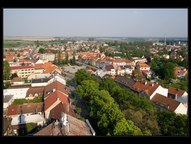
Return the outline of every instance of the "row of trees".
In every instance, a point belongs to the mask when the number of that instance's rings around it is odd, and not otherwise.
[[[60,66],[66,64],[70,63],[71,64],[76,64],[76,60],[75,55],[76,55],[75,51],[71,54],[73,55],[72,59],[69,60],[68,52],[66,50],[65,55],[65,59],[62,59],[61,52],[62,51],[58,51],[58,52],[55,58],[54,64],[56,64]]]
[[[162,135],[166,135],[165,130],[168,123],[167,118],[164,123],[162,117],[167,113],[158,113],[155,108],[151,101],[143,97],[140,97],[132,91],[125,88],[121,88],[115,81],[109,78],[101,80],[94,76],[89,75],[84,69],[78,71],[75,75],[75,80],[78,85],[76,89],[77,94],[83,98],[87,103],[89,107],[90,115],[97,124],[97,126],[101,132],[102,135]],[[177,115],[174,113],[172,116],[175,124],[176,117],[180,117],[179,118],[182,123],[178,124],[179,127],[173,132],[168,132],[169,135],[187,135],[188,133],[187,128],[188,124],[186,120],[187,116]],[[178,129],[182,129],[181,133]]]

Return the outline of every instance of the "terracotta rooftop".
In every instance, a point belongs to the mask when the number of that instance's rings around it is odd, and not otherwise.
[[[85,122],[69,115],[68,114],[69,130],[70,131],[68,131],[66,126],[59,127],[61,126],[57,125],[56,125],[52,123],[47,126],[46,127],[42,129],[33,136],[56,136],[67,135],[71,136],[70,135],[76,136],[83,135],[81,136],[85,135],[84,136],[86,135],[91,136],[92,134],[89,127],[86,123],[87,122]]]
[[[31,94],[34,96],[37,92],[38,96],[43,96],[44,86],[40,86],[38,87],[31,87],[27,90],[26,97],[29,97],[30,93]]]
[[[151,67],[145,63],[138,63],[138,66],[143,67]]]
[[[14,66],[10,67],[11,69],[11,70],[24,69],[31,69],[35,67],[32,66]]]
[[[168,89],[168,93],[174,95],[178,94],[176,95],[181,97],[185,92],[186,91],[172,87],[169,87]]]
[[[150,100],[153,102],[157,104],[160,104],[166,107],[169,111],[174,112],[179,105],[181,103],[175,100],[164,96],[160,94],[156,93],[152,99]]]
[[[133,89],[138,92],[145,91],[149,97],[150,96],[151,96],[155,90],[159,87],[159,85],[155,83],[147,82],[138,81],[133,85]]]
[[[44,92],[44,96],[45,98],[48,94],[48,93],[53,91],[53,89],[60,91],[66,94],[68,94],[68,93],[64,84],[63,84],[58,81],[55,81],[51,83],[46,86],[45,87]]]
[[[23,114],[31,113],[42,112],[43,104],[42,102],[39,103],[28,103],[20,105],[10,105],[8,108],[7,115],[17,115],[21,114],[21,110]]]

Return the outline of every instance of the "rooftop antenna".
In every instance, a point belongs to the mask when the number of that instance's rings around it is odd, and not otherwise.
[[[164,45],[166,45],[166,35],[165,33],[165,38]]]

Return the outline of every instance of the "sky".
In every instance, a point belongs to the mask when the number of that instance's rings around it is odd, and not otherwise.
[[[95,36],[104,37],[165,37],[188,37],[188,9],[3,9],[3,30],[4,36],[47,36],[51,37],[60,36],[68,37],[77,36],[87,36],[91,37]]]

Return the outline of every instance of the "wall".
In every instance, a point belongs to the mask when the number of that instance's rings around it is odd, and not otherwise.
[[[45,82],[41,83],[32,83],[31,86],[34,87],[41,86],[45,86],[49,83],[48,82]]]
[[[187,115],[187,109],[181,102],[177,108],[176,107],[175,113],[179,114],[183,114]]]
[[[167,97],[168,91],[168,89],[164,88],[163,87],[159,85],[159,86],[153,93],[150,97],[150,101],[156,93],[158,93],[162,95]]]

